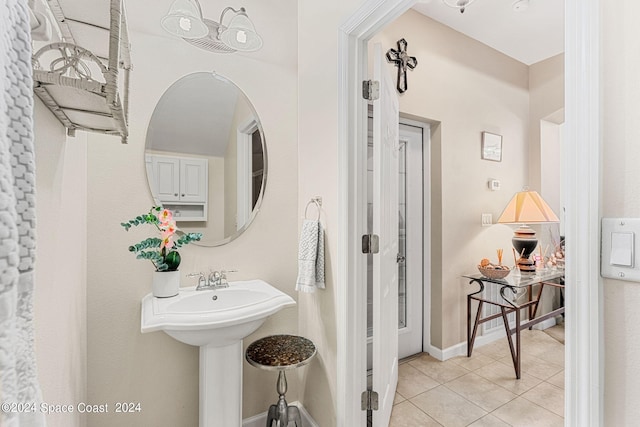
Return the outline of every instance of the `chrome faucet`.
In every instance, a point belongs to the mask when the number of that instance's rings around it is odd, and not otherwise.
[[[219,271],[211,271],[209,278],[209,285],[214,288],[218,289],[219,288],[225,288],[229,287],[226,274],[230,272],[236,272],[236,270],[221,270]]]
[[[208,281],[203,272],[199,272],[197,273],[193,273],[187,274],[187,277],[194,278],[192,277],[196,277],[198,278],[198,282],[196,287],[196,291],[203,290],[209,288],[209,286]]]
[[[207,278],[203,272],[196,273],[192,273],[187,275],[189,277],[198,277],[198,284],[196,288],[196,291],[212,289],[217,289],[230,287],[227,280],[226,274],[230,272],[234,272],[237,270],[221,270],[219,271],[211,271]]]

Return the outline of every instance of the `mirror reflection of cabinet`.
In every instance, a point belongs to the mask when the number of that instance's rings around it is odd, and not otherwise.
[[[197,72],[182,77],[168,88],[158,102],[150,120],[146,137],[147,174],[150,188],[155,202],[173,211],[181,231],[204,233],[199,245],[216,246],[224,244],[236,238],[247,229],[257,214],[264,196],[267,174],[267,150],[262,124],[250,101],[236,85],[225,77],[209,72]],[[205,169],[183,159],[194,159],[206,162]],[[152,156],[161,156],[153,163]]]
[[[208,186],[208,159],[171,156],[154,154],[145,154],[147,171],[156,204],[164,206],[172,210],[177,221],[207,221]]]

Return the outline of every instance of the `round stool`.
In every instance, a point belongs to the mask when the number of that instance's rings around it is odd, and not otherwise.
[[[286,371],[308,364],[316,353],[316,348],[312,341],[304,337],[289,335],[274,335],[259,339],[248,346],[245,356],[248,363],[261,369],[279,372],[276,389],[279,395],[278,402],[269,408],[266,427],[271,427],[274,421],[276,427],[288,427],[289,420],[295,421],[296,427],[302,427],[300,414],[297,407],[288,405],[285,399],[285,394],[287,390]]]

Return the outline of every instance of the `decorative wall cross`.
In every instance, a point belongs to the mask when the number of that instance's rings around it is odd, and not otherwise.
[[[407,90],[407,67],[414,69],[418,63],[416,58],[409,56],[406,50],[408,43],[404,38],[397,41],[398,50],[390,49],[386,54],[388,61],[395,63],[398,68],[397,89],[401,94]]]

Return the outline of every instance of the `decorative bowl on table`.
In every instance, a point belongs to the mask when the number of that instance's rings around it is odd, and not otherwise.
[[[484,267],[478,264],[478,269],[481,274],[486,277],[490,279],[502,279],[509,275],[510,271],[509,267],[500,265],[488,265]]]

